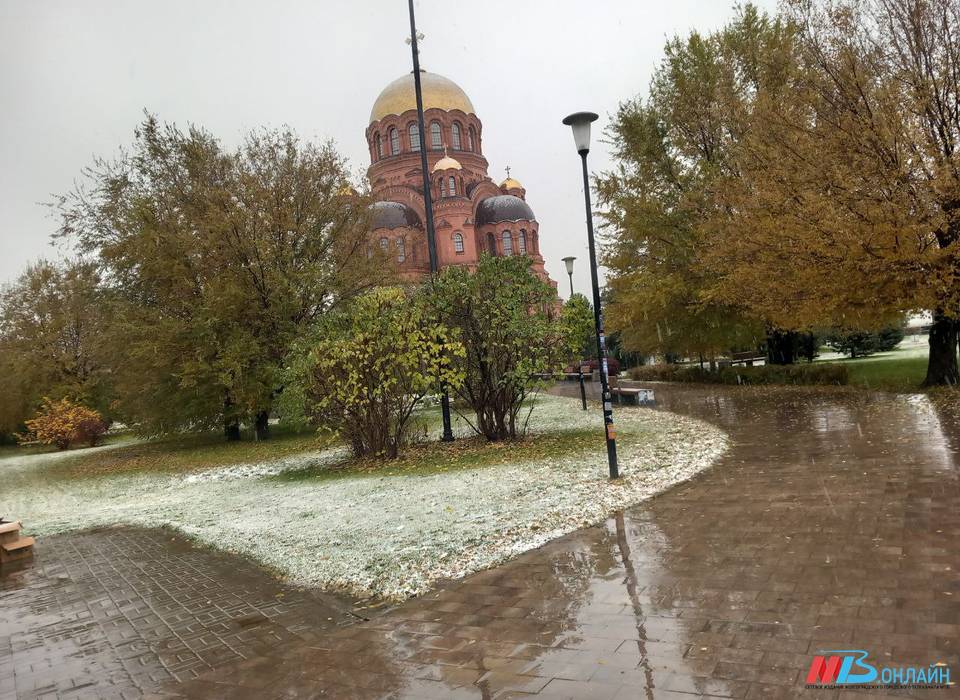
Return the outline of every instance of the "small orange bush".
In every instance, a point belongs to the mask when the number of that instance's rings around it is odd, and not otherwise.
[[[82,442],[92,447],[97,445],[102,435],[106,433],[108,426],[97,411],[74,403],[65,398],[57,401],[44,397],[42,406],[37,416],[25,423],[28,433],[20,440],[55,445],[60,449],[68,449],[72,443]]]

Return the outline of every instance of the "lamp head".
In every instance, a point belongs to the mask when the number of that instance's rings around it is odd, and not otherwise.
[[[571,126],[577,150],[582,155],[586,154],[590,148],[590,124],[598,119],[598,115],[591,112],[576,112],[563,119],[563,124]]]
[[[577,258],[573,256],[569,256],[562,259],[565,264],[568,275],[572,275],[573,269],[573,264],[576,259]]]

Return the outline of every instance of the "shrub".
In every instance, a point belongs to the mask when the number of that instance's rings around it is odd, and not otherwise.
[[[787,385],[844,385],[848,383],[848,374],[847,367],[841,364],[817,364],[805,363],[794,365],[768,365],[753,367],[725,367],[713,372],[694,366],[670,365],[650,365],[631,368],[628,373],[631,379],[642,381],[665,381],[707,383],[760,385],[772,384]]]
[[[475,272],[459,266],[445,268],[428,291],[433,311],[441,322],[459,334],[466,353],[456,361],[465,378],[458,396],[468,403],[476,415],[475,431],[492,441],[513,438],[524,431],[522,423],[518,418],[526,397],[540,386],[539,375],[555,371],[569,354],[562,323],[554,317],[556,292],[530,270],[530,259],[521,256],[497,257],[482,255]]]
[[[76,404],[65,398],[57,401],[44,397],[42,406],[36,417],[25,423],[28,432],[21,437],[21,442],[32,442],[55,445],[59,449],[68,449],[72,444],[80,442],[92,447],[98,444],[102,435],[107,432],[108,426],[97,411]]]
[[[436,391],[442,381],[454,389],[459,388],[461,376],[453,366],[464,350],[445,327],[425,319],[422,306],[399,289],[380,288],[360,297],[343,310],[324,320],[302,350],[298,349],[288,373],[289,391],[285,389],[281,407],[289,414],[294,406],[318,426],[334,430],[344,436],[356,456],[375,456],[396,457],[401,447],[409,441],[413,412],[425,395]]]
[[[850,331],[836,330],[827,336],[826,344],[835,350],[853,358],[868,356],[877,352],[885,352],[894,349],[904,338],[903,325],[891,325],[876,331]]]

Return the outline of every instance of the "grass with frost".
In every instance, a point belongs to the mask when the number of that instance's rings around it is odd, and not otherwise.
[[[649,497],[709,466],[726,448],[725,434],[706,423],[664,412],[627,408],[616,412],[622,480],[612,484],[608,479],[600,411],[581,412],[576,400],[544,396],[531,416],[529,437],[519,442],[490,444],[470,438],[462,422],[457,426],[461,439],[451,445],[431,442],[412,448],[402,459],[382,465],[352,460],[342,446],[319,445],[319,449],[281,454],[259,460],[199,469],[168,468],[149,471],[135,458],[131,469],[122,469],[114,458],[123,447],[108,447],[84,456],[88,468],[78,469],[70,452],[0,458],[6,491],[0,496],[0,513],[20,517],[31,534],[47,534],[120,523],[148,526],[172,526],[208,544],[247,555],[283,573],[290,581],[356,595],[399,599],[424,592],[440,579],[459,577],[496,564],[582,526],[598,522],[614,510]],[[113,460],[111,468],[92,468],[98,459]]]

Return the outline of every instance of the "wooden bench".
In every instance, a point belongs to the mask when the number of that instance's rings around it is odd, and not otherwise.
[[[616,398],[617,403],[621,405],[625,403],[638,406],[651,406],[655,405],[655,399],[654,390],[650,389],[630,387],[622,387],[616,378],[610,378],[610,391],[612,396]]]
[[[632,388],[626,388],[621,387],[611,390],[611,394],[617,398],[618,404],[625,404],[640,406],[651,406],[655,404],[654,392],[652,389]]]

